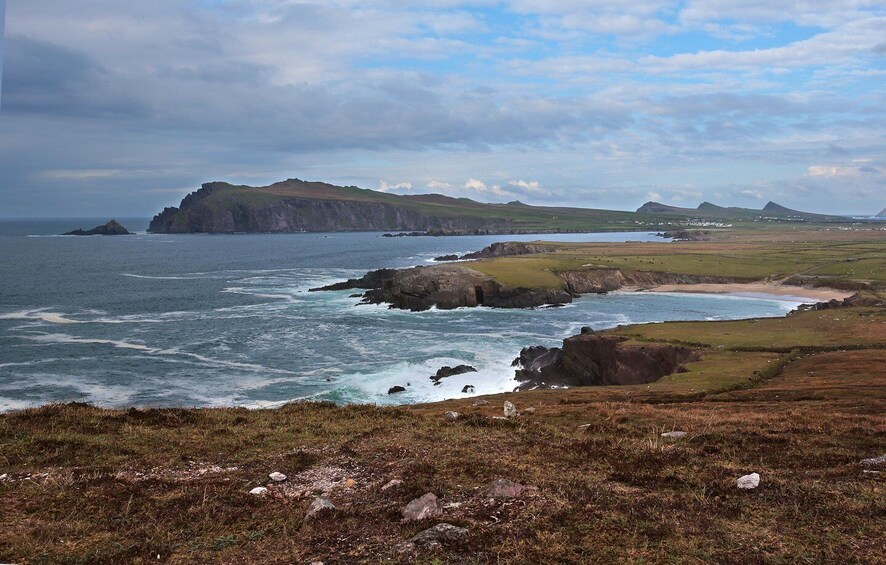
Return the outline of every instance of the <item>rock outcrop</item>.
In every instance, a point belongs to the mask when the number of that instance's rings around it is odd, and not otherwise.
[[[111,220],[103,225],[98,226],[90,230],[79,229],[62,234],[63,235],[83,236],[98,235],[130,235],[131,233],[124,227],[115,220]]]
[[[435,375],[431,376],[430,379],[435,385],[439,385],[441,380],[448,377],[478,371],[475,367],[463,364],[453,367],[445,366],[438,370]]]
[[[640,271],[626,272],[616,268],[589,267],[584,269],[556,273],[562,283],[562,288],[542,287],[532,288],[504,286],[492,277],[463,265],[439,265],[404,269],[383,269],[369,272],[362,277],[313,289],[309,291],[331,291],[351,289],[367,289],[363,296],[363,303],[379,304],[388,303],[393,308],[421,311],[435,307],[439,309],[484,306],[496,308],[527,308],[567,304],[582,294],[611,292],[625,287],[651,288],[664,284],[735,283],[735,278]]]
[[[372,271],[363,277],[314,289],[310,291],[341,290],[356,288],[368,289],[362,302],[375,304],[388,303],[391,307],[415,311],[423,311],[435,307],[439,309],[451,309],[462,307],[486,306],[500,308],[521,308],[536,307],[548,304],[560,304],[572,302],[572,296],[561,288],[513,288],[504,286],[490,276],[460,265],[446,265],[447,266],[417,267],[408,269]]]
[[[540,347],[524,348],[513,364],[518,367],[515,378],[522,383],[519,388],[523,390],[568,386],[621,385],[640,384],[654,382],[667,375],[685,370],[683,363],[700,360],[700,353],[688,348],[658,343],[633,343],[623,337],[584,333],[563,340],[563,348],[550,348]]]
[[[712,239],[709,231],[703,230],[672,230],[659,233],[656,234],[657,236],[680,241],[708,241]]]
[[[434,260],[442,262],[447,261],[481,259],[486,259],[491,258],[553,252],[557,250],[556,246],[547,244],[516,242],[496,242],[479,251],[468,253],[460,257],[453,254],[436,257]]]

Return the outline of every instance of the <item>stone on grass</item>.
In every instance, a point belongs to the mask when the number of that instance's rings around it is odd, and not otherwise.
[[[507,418],[516,418],[519,413],[516,407],[513,403],[509,401],[504,401],[504,416]]]
[[[402,509],[403,521],[413,521],[436,517],[442,514],[443,508],[438,498],[433,493],[427,493],[421,497],[410,502]]]
[[[382,491],[386,491],[392,489],[400,487],[403,483],[403,481],[398,479],[393,479],[380,488]]]
[[[458,527],[448,523],[440,523],[431,528],[423,531],[408,540],[404,545],[404,549],[410,550],[418,546],[437,548],[445,544],[450,544],[465,540],[468,536],[469,532],[467,528]]]
[[[249,491],[249,494],[253,495],[262,496],[267,494],[268,490],[267,488],[263,487],[256,487]]]
[[[867,467],[886,467],[886,454],[877,457],[865,459],[860,462],[862,466]]]
[[[523,410],[523,414],[533,414],[536,412],[536,408],[532,407],[529,407]]]
[[[518,483],[504,478],[499,478],[488,485],[485,491],[485,496],[492,498],[515,498],[520,496],[524,487]]]
[[[287,477],[285,474],[278,472],[273,472],[269,474],[269,478],[274,481],[277,482],[281,482],[286,481]]]
[[[760,483],[760,475],[757,473],[750,473],[752,474],[745,475],[737,479],[737,487],[740,489],[754,489],[758,487]]]
[[[447,411],[444,415],[445,419],[449,421],[453,421],[457,420],[460,416],[461,415],[457,412],[453,411]]]
[[[321,513],[329,511],[334,511],[336,508],[334,504],[327,499],[318,496],[310,505],[304,519],[309,520],[313,519]]]
[[[475,407],[488,405],[491,403],[487,400],[481,399],[477,399],[479,400],[474,401],[472,405],[473,406]]]
[[[688,434],[684,431],[672,431],[668,432],[661,433],[661,437],[677,439],[686,437]]]

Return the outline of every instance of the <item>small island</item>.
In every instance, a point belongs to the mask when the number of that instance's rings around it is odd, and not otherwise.
[[[60,235],[71,236],[109,235],[133,235],[126,228],[113,219],[103,225],[100,225],[90,230],[77,229],[73,231],[62,234]]]

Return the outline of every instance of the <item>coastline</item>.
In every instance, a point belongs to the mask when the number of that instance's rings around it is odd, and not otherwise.
[[[726,283],[722,284],[708,283],[701,284],[672,284],[660,285],[652,288],[624,287],[621,291],[634,292],[690,293],[711,294],[724,294],[740,296],[756,295],[768,295],[781,298],[790,297],[801,298],[824,302],[832,300],[843,300],[852,296],[856,292],[839,290],[828,288],[812,288],[766,283]]]

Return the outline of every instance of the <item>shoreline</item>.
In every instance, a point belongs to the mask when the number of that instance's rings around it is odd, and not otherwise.
[[[809,299],[822,302],[833,300],[843,300],[852,296],[856,293],[828,288],[812,288],[766,283],[702,283],[700,284],[667,284],[649,288],[625,287],[621,290],[631,292],[689,293],[710,294],[724,294],[740,296],[753,295],[768,295],[776,297],[791,297]]]

